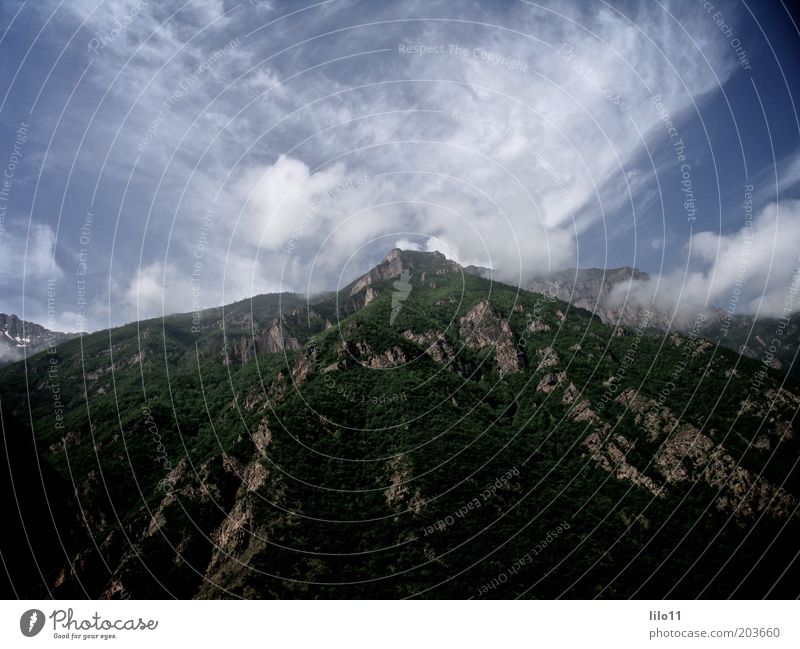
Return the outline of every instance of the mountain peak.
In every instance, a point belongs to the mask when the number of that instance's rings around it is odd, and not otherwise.
[[[49,330],[39,324],[21,319],[15,314],[0,313],[0,365],[22,359],[26,352],[31,354],[44,348],[50,342],[56,342],[69,338],[69,334]]]
[[[417,251],[392,248],[378,264],[353,282],[346,290],[352,297],[372,284],[394,278],[399,277],[404,270],[410,270],[413,276],[425,274],[440,274],[450,272],[459,272],[484,277],[491,275],[491,270],[475,266],[462,267],[459,263],[447,258],[441,251]]]
[[[432,251],[422,251],[408,250],[395,247],[390,250],[384,257],[382,261],[391,261],[397,258],[412,258],[415,256],[426,256],[431,258],[435,258],[443,260],[447,259],[445,255],[438,250]]]
[[[401,257],[403,251],[399,248],[393,248],[385,255],[381,262],[382,263],[387,262],[391,262],[395,259]]]
[[[351,285],[349,293],[352,296],[374,283],[394,278],[399,277],[404,269],[414,272],[428,270],[434,267],[438,268],[445,267],[449,270],[458,270],[462,267],[455,262],[447,259],[440,252],[427,252],[403,250],[394,247],[384,257],[381,262],[359,278]]]

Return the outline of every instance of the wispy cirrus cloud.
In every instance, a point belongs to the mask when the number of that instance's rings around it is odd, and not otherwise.
[[[607,222],[607,232],[617,231],[633,197],[654,196],[659,167],[649,164],[646,152],[670,145],[654,95],[677,122],[716,92],[736,70],[736,62],[700,7],[688,4],[481,3],[407,2],[397,4],[342,2],[309,4],[128,2],[76,2],[57,10],[59,25],[77,31],[64,56],[88,67],[76,93],[75,136],[63,145],[81,147],[69,190],[83,209],[93,196],[95,208],[109,216],[98,227],[92,266],[105,311],[126,318],[188,308],[185,285],[206,211],[216,214],[204,262],[202,305],[209,306],[267,290],[321,290],[344,271],[360,272],[399,240],[426,250],[435,246],[468,263],[491,265],[500,279],[518,283],[541,271],[581,264],[580,235]],[[102,49],[93,53],[88,46],[138,9],[135,17]],[[73,245],[68,238],[56,243],[56,255],[68,254]],[[63,90],[47,87],[42,110]]]

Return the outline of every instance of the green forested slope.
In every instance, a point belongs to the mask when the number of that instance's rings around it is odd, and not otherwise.
[[[92,334],[0,371],[0,390],[8,440],[35,437],[36,454],[12,463],[13,477],[59,498],[63,544],[52,563],[30,579],[29,594],[106,597],[657,597],[798,596],[796,553],[798,480],[797,391],[784,375],[692,336],[654,337],[612,328],[568,304],[474,276],[432,255],[404,253],[366,281],[307,303],[299,296],[265,296],[202,315],[203,327],[193,333],[191,316],[175,316]],[[397,299],[397,268],[411,270],[411,289],[406,299]],[[288,345],[270,352],[267,331],[277,322]],[[45,488],[38,476],[14,466],[46,466]],[[248,347],[248,336],[256,341],[254,356],[237,351]],[[391,323],[392,301],[401,308]]]

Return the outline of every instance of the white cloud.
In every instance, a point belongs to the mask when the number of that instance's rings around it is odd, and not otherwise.
[[[612,300],[620,303],[626,298],[631,301],[646,305],[653,303],[662,310],[670,312],[675,310],[679,320],[693,317],[710,306],[724,309],[737,314],[758,313],[769,316],[784,316],[784,308],[792,285],[800,272],[800,200],[790,200],[769,204],[739,230],[728,234],[705,232],[695,234],[690,244],[692,265],[689,273],[675,272],[631,284],[629,294],[627,285],[617,287],[612,294]],[[796,301],[794,310],[800,309],[800,301]]]
[[[55,255],[56,236],[54,231],[49,225],[40,223],[33,223],[30,228],[30,236],[26,237],[22,226],[3,231],[2,243],[0,243],[0,286],[4,287],[19,284],[23,278],[23,268],[26,282],[40,282],[52,277],[56,279],[62,277],[63,273],[56,260]]]
[[[147,246],[143,268],[117,265],[113,299],[128,306],[111,310],[115,318],[143,317],[192,307],[188,273],[197,237],[197,215],[213,204],[218,215],[213,242],[204,259],[204,301],[237,299],[261,291],[333,288],[344,268],[356,274],[394,245],[436,249],[466,264],[491,265],[500,279],[521,284],[532,275],[578,263],[577,236],[626,201],[629,183],[633,192],[652,190],[652,176],[633,167],[641,153],[639,133],[663,139],[663,128],[650,98],[657,93],[676,119],[732,73],[730,51],[702,8],[686,4],[667,5],[677,21],[652,2],[625,6],[631,20],[609,9],[578,2],[559,2],[558,12],[520,2],[498,12],[492,3],[467,5],[468,12],[448,2],[365,3],[363,17],[348,4],[310,10],[246,40],[243,36],[264,20],[267,9],[243,4],[235,10],[221,1],[191,5],[166,24],[167,8],[151,2],[125,32],[98,55],[85,81],[110,94],[103,107],[111,113],[93,125],[83,149],[87,162],[109,160],[100,174],[104,182],[127,178],[136,147],[181,82],[233,37],[243,39],[216,64],[204,70],[185,95],[172,103],[141,158],[126,207],[131,222],[120,224],[122,240],[127,229],[141,236],[139,214],[151,214],[146,237],[169,246],[166,262],[157,245]],[[101,4],[83,0],[69,5],[80,20],[95,10],[82,35],[105,32],[116,18],[130,12],[137,0]],[[408,17],[437,13],[475,20],[394,22],[316,39],[318,34],[363,20],[395,17],[397,11]],[[404,56],[397,50],[399,42],[445,45],[442,55]],[[122,64],[151,35],[150,39],[123,71]],[[366,178],[345,192],[337,188]],[[467,53],[451,53],[450,43]]]
[[[242,226],[250,237],[260,237],[261,246],[268,251],[277,251],[294,237],[307,236],[316,230],[323,231],[321,225],[331,217],[329,208],[333,202],[331,197],[343,192],[345,177],[343,165],[335,165],[312,174],[306,164],[298,160],[281,154],[275,163],[265,168],[254,168],[235,184],[244,198],[246,218]]]
[[[7,230],[3,229],[0,239],[0,294],[3,300],[0,310],[9,313],[14,313],[27,320],[31,320],[53,328],[59,323],[58,314],[48,313],[47,302],[49,290],[51,299],[59,299],[63,297],[64,273],[55,256],[56,246],[56,234],[50,226],[42,223],[31,223],[30,234],[26,236],[25,225],[15,224]]]
[[[395,244],[394,247],[401,250],[416,251],[422,251],[423,249],[421,245],[417,243],[411,241],[407,239],[398,239]]]

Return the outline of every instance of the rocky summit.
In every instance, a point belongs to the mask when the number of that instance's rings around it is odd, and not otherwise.
[[[696,331],[662,334],[638,317],[616,324],[586,304],[535,283],[530,291],[492,281],[488,269],[464,268],[440,254],[392,250],[377,266],[339,291],[309,299],[294,294],[265,295],[217,309],[145,321],[57,343],[55,350],[0,369],[0,401],[6,462],[2,463],[5,520],[1,548],[10,575],[6,593],[29,597],[162,598],[404,598],[650,598],[797,597],[799,580],[797,561],[800,437],[796,415],[800,402],[798,383],[780,369],[713,344]],[[579,286],[601,298],[604,293],[588,275]],[[624,268],[622,280],[638,273]]]
[[[50,344],[55,344],[75,336],[61,332],[48,330],[40,324],[20,319],[15,314],[8,315],[0,312],[0,365],[20,360],[45,348]]]

